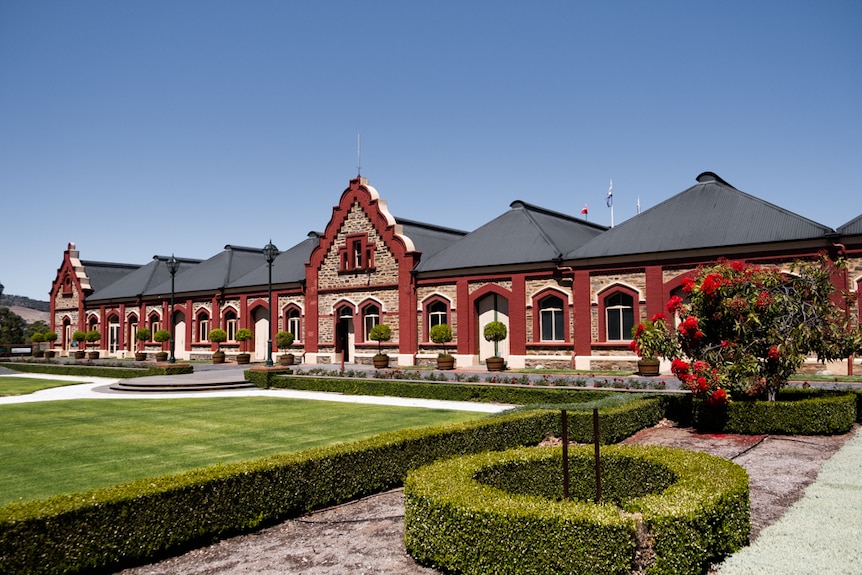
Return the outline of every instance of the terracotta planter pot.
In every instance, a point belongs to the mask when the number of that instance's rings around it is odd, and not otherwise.
[[[135,361],[141,362],[146,360],[147,356],[145,352],[135,352]]]
[[[486,359],[486,367],[488,371],[503,371],[505,368],[505,362],[504,358],[498,357],[490,357]]]
[[[226,357],[224,352],[222,351],[217,351],[213,353],[212,358],[212,362],[215,364],[221,364],[225,363],[225,359]]]
[[[74,351],[72,354],[74,359],[81,360],[79,359],[84,359],[86,355],[85,351],[79,350],[81,351]]]
[[[156,360],[156,361],[160,362],[164,362],[167,361],[168,357],[168,353],[166,352],[158,352],[155,354]]]
[[[250,354],[246,353],[239,353],[236,358],[237,364],[249,364],[250,362]]]
[[[437,368],[440,370],[450,370],[454,368],[455,360],[454,356],[448,355],[449,356],[437,357]]]
[[[279,357],[279,365],[286,366],[293,365],[295,361],[295,356],[292,354],[286,353],[288,354],[281,354]]]
[[[100,355],[100,351],[92,351],[87,354],[88,359],[99,359]]]
[[[660,361],[656,359],[657,360],[649,360],[643,359],[638,361],[638,374],[641,376],[658,376],[659,374]]]
[[[389,367],[389,355],[375,355],[373,358],[373,365],[375,369],[383,369]]]
[[[33,350],[31,355],[35,358],[40,358],[44,357],[45,353],[45,350]]]
[[[55,357],[56,353],[55,351],[51,350],[45,350],[44,353],[44,357],[47,358],[51,358]]]

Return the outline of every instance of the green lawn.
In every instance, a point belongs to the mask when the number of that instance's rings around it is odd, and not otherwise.
[[[363,438],[383,432],[469,420],[485,416],[477,413],[271,398],[240,397],[229,398],[89,400],[57,401],[0,406],[0,506],[19,500],[39,499],[62,493],[77,492],[145,477],[177,472],[220,463],[235,462]]]
[[[0,396],[8,396],[28,394],[43,389],[52,388],[70,385],[76,385],[82,383],[79,381],[71,381],[47,379],[31,378],[11,376],[0,377]]]

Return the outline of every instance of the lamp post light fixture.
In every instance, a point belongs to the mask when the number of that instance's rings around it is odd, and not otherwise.
[[[272,321],[272,311],[273,307],[272,296],[272,265],[279,252],[277,248],[270,239],[269,243],[262,250],[268,266],[268,296],[269,300],[268,311],[268,328],[267,351],[267,357],[265,365],[268,367],[273,367],[272,352],[272,334],[273,330]]]
[[[0,303],[2,303],[2,298],[4,287],[2,283],[0,283]]]
[[[176,362],[175,353],[175,327],[174,306],[175,284],[175,276],[181,263],[172,255],[166,262],[167,267],[171,276],[171,287],[170,310],[170,352],[169,363],[173,364]]]

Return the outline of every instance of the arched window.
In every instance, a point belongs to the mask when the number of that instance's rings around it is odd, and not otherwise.
[[[362,309],[363,327],[363,341],[370,341],[369,335],[374,326],[378,325],[380,322],[380,308],[375,304],[369,304]]]
[[[285,331],[290,332],[294,337],[295,341],[300,341],[302,332],[301,329],[301,318],[299,309],[292,307],[285,312]]]
[[[606,337],[607,341],[619,341],[631,339],[631,331],[634,325],[634,298],[630,295],[620,291],[616,291],[604,298],[606,325]]]
[[[227,341],[235,341],[235,337],[237,332],[237,315],[235,311],[231,309],[227,309],[224,313],[225,330],[227,334]]]
[[[208,312],[204,310],[199,312],[197,316],[197,341],[202,342],[207,342],[209,337],[210,325],[210,316]]]
[[[565,305],[562,299],[553,295],[549,295],[540,300],[539,304],[541,341],[565,341]]]
[[[436,300],[427,305],[428,328],[430,329],[437,325],[449,323],[448,318],[448,305],[443,300]]]

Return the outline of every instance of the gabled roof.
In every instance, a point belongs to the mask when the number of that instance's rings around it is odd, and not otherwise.
[[[166,263],[169,257],[156,255],[150,263],[139,267],[113,283],[87,297],[88,302],[120,300],[124,299],[137,298],[152,288],[170,279],[170,275]],[[181,258],[177,258],[180,264],[178,275],[198,264],[202,260]]]
[[[81,261],[81,265],[83,266],[86,276],[89,280],[89,286],[94,293],[109,286],[123,278],[142,266],[135,264],[115,263],[91,261]]]
[[[832,229],[738,190],[710,171],[697,176],[697,184],[611,229],[587,244],[568,253],[565,259],[579,259],[722,247],[816,239],[835,233]]]
[[[607,229],[603,226],[516,200],[510,204],[510,210],[486,224],[429,258],[424,258],[416,268],[416,272],[422,272],[540,262],[552,262],[559,259],[562,255],[591,240]]]
[[[227,288],[231,282],[248,273],[252,270],[265,264],[265,260],[261,248],[256,248],[226,245],[223,252],[199,263],[192,268],[177,274],[174,280],[174,293],[211,292]],[[163,296],[171,292],[171,279],[167,280],[146,291],[144,295],[151,296]]]
[[[838,233],[842,235],[862,235],[862,215],[860,215],[846,223],[838,228]]]
[[[465,236],[467,232],[401,218],[396,218],[397,223],[402,226],[402,233],[413,241],[415,249],[423,254],[423,258],[429,257],[451,245]]]
[[[310,254],[319,241],[319,234],[315,232],[310,232],[305,240],[285,251],[279,253],[273,262],[272,273],[272,284],[298,283],[304,281],[306,271],[305,264],[308,260]],[[263,264],[244,275],[231,282],[227,287],[234,288],[256,286],[268,286],[269,272],[266,260],[262,258]]]

